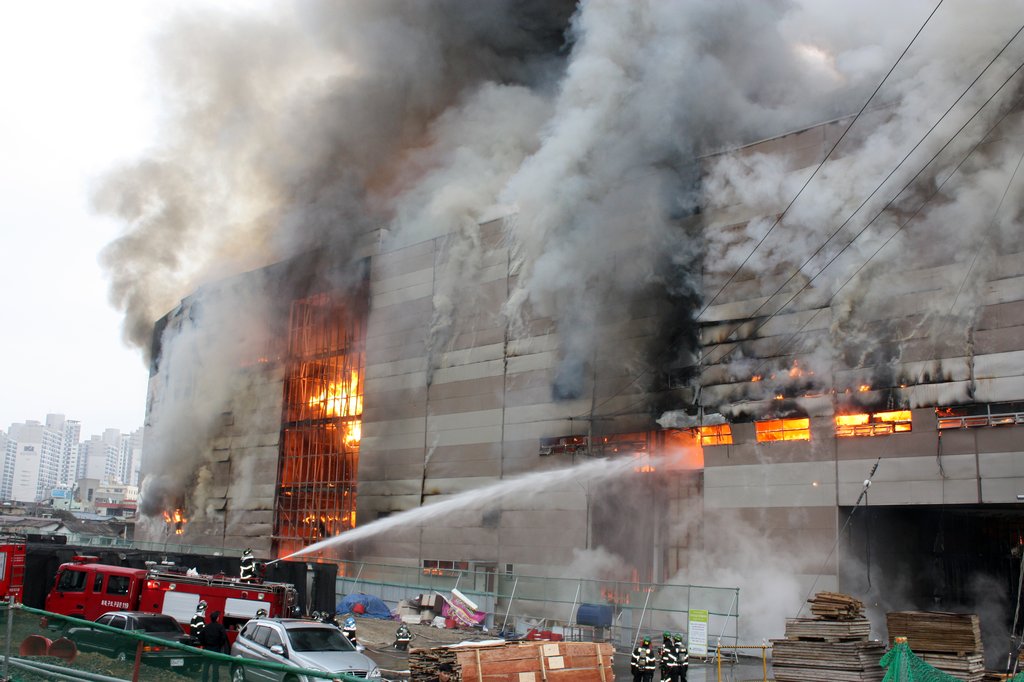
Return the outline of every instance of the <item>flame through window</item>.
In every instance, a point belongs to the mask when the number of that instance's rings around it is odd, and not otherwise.
[[[277,552],[282,555],[355,527],[357,470],[363,408],[363,375],[365,360],[365,314],[350,298],[319,294],[292,303],[284,394],[283,419],[275,517],[275,539]]]

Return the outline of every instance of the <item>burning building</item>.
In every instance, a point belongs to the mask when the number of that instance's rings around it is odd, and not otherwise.
[[[683,9],[672,3],[496,3],[453,24],[433,8],[353,3],[342,17],[326,6],[272,26],[291,40],[309,30],[348,58],[339,63],[296,49],[274,53],[273,72],[205,84],[208,100],[185,112],[168,163],[139,165],[112,177],[101,194],[137,227],[134,237],[177,235],[189,246],[209,246],[197,233],[219,235],[202,273],[186,273],[191,293],[155,325],[142,504],[154,539],[182,529],[182,541],[281,556],[356,527],[523,475],[603,458],[628,465],[572,480],[557,476],[511,499],[480,497],[444,518],[406,524],[357,543],[366,561],[555,575],[571,570],[646,581],[673,580],[754,587],[750,610],[776,614],[798,610],[808,589],[841,588],[890,606],[952,606],[976,600],[981,575],[1000,584],[1020,565],[1009,558],[1021,521],[1015,505],[1024,478],[1017,426],[1023,424],[1024,255],[1019,244],[1021,127],[1014,38],[1002,12],[971,14],[988,28],[962,39],[957,9],[893,17],[893,33],[867,46],[800,3],[734,11],[726,2]],[[173,304],[137,267],[116,279],[136,338]],[[351,31],[368,17],[380,32],[431,38],[383,52]],[[216,94],[253,115],[266,137],[241,144]],[[292,68],[326,91],[278,111],[295,80]],[[114,243],[111,261],[125,264],[144,238]],[[835,42],[828,50],[798,41],[809,25]],[[212,167],[225,185],[196,186]],[[899,54],[923,20],[920,42]]]

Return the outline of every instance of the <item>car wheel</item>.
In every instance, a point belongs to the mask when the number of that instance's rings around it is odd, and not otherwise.
[[[128,662],[129,658],[127,652],[122,650],[123,651],[118,651],[115,655],[115,659],[120,662]]]
[[[231,676],[231,682],[246,682],[246,677],[244,668],[240,666],[237,666],[232,669]]]

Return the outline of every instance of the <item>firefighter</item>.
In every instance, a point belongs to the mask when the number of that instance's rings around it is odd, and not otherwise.
[[[258,619],[262,618],[266,618],[268,614],[266,609],[261,608],[256,611],[255,618]]]
[[[645,637],[642,641],[633,651],[631,661],[631,669],[634,682],[652,682],[656,663],[654,654],[651,646],[651,642],[650,638]]]
[[[401,623],[396,631],[394,646],[396,650],[407,651],[412,637],[411,631],[405,623]]]
[[[682,635],[678,633],[674,635],[674,641],[676,652],[676,656],[678,664],[675,682],[685,682],[687,678],[688,666],[688,651],[686,645],[684,644]]]
[[[356,622],[353,616],[349,615],[344,620],[341,628],[343,633],[355,647],[357,643],[356,634],[357,625],[356,627]]]
[[[190,622],[190,634],[194,637],[198,638],[202,632],[206,625],[206,614],[207,602],[204,600],[200,600],[197,606],[197,609]]]
[[[679,662],[676,646],[671,633],[667,631],[663,633],[663,641],[659,651],[661,679],[664,681],[675,680],[678,674]]]
[[[242,555],[240,565],[240,580],[244,582],[254,582],[257,580],[256,571],[256,560],[251,549],[247,547]]]

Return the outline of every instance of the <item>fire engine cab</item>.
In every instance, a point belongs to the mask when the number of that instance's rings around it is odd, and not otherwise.
[[[166,566],[141,569],[95,563],[98,557],[77,556],[69,563],[62,564],[58,569],[54,585],[46,597],[45,610],[93,621],[107,611],[132,610],[171,615],[187,628],[201,599],[207,602],[207,615],[217,610],[223,614],[223,622],[233,642],[235,631],[262,609],[270,616],[289,616],[296,603],[297,594],[294,587],[288,583],[265,582],[242,582],[238,578],[222,575],[201,575]]]

